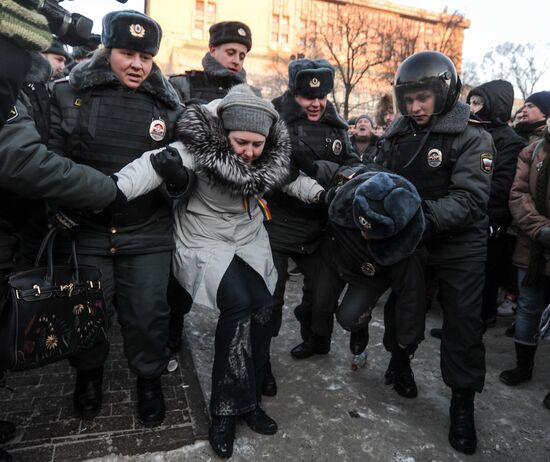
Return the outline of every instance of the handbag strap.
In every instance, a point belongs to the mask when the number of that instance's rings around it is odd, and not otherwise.
[[[48,232],[41,243],[34,265],[36,268],[40,266],[40,262],[45,252],[47,252],[47,268],[46,281],[53,282],[54,278],[54,257],[53,250],[57,229],[56,227],[52,227]],[[73,236],[71,239],[71,259],[74,267],[73,280],[76,282],[80,281],[80,274],[76,251],[76,243]]]

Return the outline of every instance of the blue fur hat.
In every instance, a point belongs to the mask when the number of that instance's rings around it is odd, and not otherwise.
[[[327,95],[333,90],[334,82],[334,68],[327,60],[321,59],[298,59],[290,62],[288,67],[289,81],[289,90],[295,95],[299,95],[311,99],[323,97]]]
[[[422,210],[420,197],[414,186],[406,179],[396,174],[384,172],[369,172],[352,179],[339,189],[329,209],[329,218],[338,225],[360,230],[367,241],[368,248],[374,260],[381,265],[386,266],[396,263],[412,254],[420,241],[424,230],[424,218]]]
[[[160,25],[152,18],[140,12],[132,10],[122,10],[108,13],[104,16],[102,24],[103,28],[101,38],[102,44],[107,48],[121,48],[150,54],[154,56],[158,53],[162,36],[162,31]]]

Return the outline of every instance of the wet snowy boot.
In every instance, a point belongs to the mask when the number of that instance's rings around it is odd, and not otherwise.
[[[148,379],[142,377],[138,377],[137,381],[138,421],[143,425],[149,427],[160,425],[164,421],[166,411],[161,382],[161,378],[159,377]]]
[[[291,355],[296,359],[305,359],[310,357],[316,354],[327,354],[330,350],[331,337],[326,337],[318,335],[313,333],[306,341],[298,345],[291,350]]]
[[[242,415],[241,417],[254,432],[265,435],[272,435],[276,433],[278,429],[277,423],[273,419],[267,415],[263,409],[258,405],[255,410]]]
[[[212,423],[209,429],[209,441],[212,448],[219,457],[225,459],[229,459],[232,455],[235,436],[236,416],[212,416]]]
[[[277,392],[277,384],[274,375],[273,376],[270,360],[266,367],[266,371],[261,390],[261,394],[267,396],[271,397],[276,396]]]
[[[477,443],[477,438],[474,419],[474,399],[475,391],[468,389],[453,389],[450,410],[450,419],[449,442],[454,449],[465,454],[472,454],[476,451]]]
[[[349,345],[351,353],[354,355],[358,355],[365,351],[366,347],[368,346],[369,340],[369,332],[368,326],[361,329],[350,333]]]
[[[503,371],[499,377],[502,382],[510,386],[515,386],[531,380],[535,354],[537,347],[533,345],[527,345],[515,342],[516,358],[516,368]]]
[[[79,418],[85,420],[90,420],[97,416],[101,409],[103,394],[102,390],[104,367],[100,367],[89,370],[77,370],[77,374],[73,396],[73,406],[75,415]]]
[[[406,398],[415,398],[418,394],[417,388],[412,370],[410,366],[410,358],[409,354],[405,349],[397,348],[396,351],[392,352],[392,360],[389,361],[391,364],[393,360],[393,371],[389,374],[392,381],[388,383],[393,384],[394,390],[400,395]]]

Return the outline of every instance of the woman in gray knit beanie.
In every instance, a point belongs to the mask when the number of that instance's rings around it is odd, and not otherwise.
[[[212,420],[209,435],[210,444],[217,455],[223,458],[231,458],[238,415],[255,432],[268,435],[277,432],[277,423],[258,405],[267,365],[271,338],[271,311],[277,277],[268,237],[263,222],[271,217],[262,196],[265,192],[286,186],[289,193],[304,201],[312,201],[322,188],[312,178],[301,176],[287,186],[291,150],[287,129],[270,103],[254,95],[247,85],[239,85],[232,88],[223,100],[215,100],[207,106],[190,105],[178,121],[176,135],[179,140],[163,150],[148,152],[116,174],[121,192],[130,200],[157,187],[164,181],[170,190],[186,196],[187,200],[174,207],[174,233],[176,248],[173,260],[173,274],[196,304],[219,310],[219,320],[216,328],[210,409]]]

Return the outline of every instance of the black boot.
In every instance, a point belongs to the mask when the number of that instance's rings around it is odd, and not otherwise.
[[[302,339],[304,342],[312,335],[311,326],[312,316],[312,312],[304,309],[302,305],[298,305],[294,310],[294,314],[296,318],[300,324],[300,332]]]
[[[242,415],[243,419],[252,430],[257,433],[265,435],[271,435],[276,433],[278,429],[277,423],[273,419],[267,415],[263,409],[258,405],[255,410]]]
[[[527,345],[515,342],[516,358],[516,368],[503,371],[499,377],[502,382],[510,386],[515,386],[531,380],[534,362],[534,358],[537,347],[534,345]]]
[[[543,405],[548,409],[550,409],[550,392],[544,397],[543,401]]]
[[[349,345],[351,353],[354,355],[358,355],[365,351],[369,341],[369,336],[368,325],[366,327],[356,331],[350,333]]]
[[[73,396],[73,402],[74,412],[77,417],[84,420],[90,420],[97,416],[101,409],[103,393],[102,388],[104,368],[101,367],[89,370],[77,370],[77,374]]]
[[[454,449],[465,454],[472,454],[476,451],[477,441],[474,418],[474,391],[467,389],[453,389],[450,410],[450,419],[449,442]]]
[[[209,441],[212,448],[219,457],[225,459],[229,459],[232,455],[235,436],[235,428],[236,416],[212,416],[212,423],[209,429]]]
[[[298,345],[291,350],[291,355],[296,359],[305,359],[310,357],[316,354],[327,354],[330,350],[330,346],[331,338],[322,336],[312,333],[308,339],[304,342]]]
[[[261,391],[262,395],[268,396],[272,397],[277,395],[277,384],[274,376],[273,375],[270,360],[266,367],[266,371]]]
[[[0,449],[0,462],[12,462],[13,460],[11,455],[6,451],[2,449]]]
[[[14,423],[7,421],[0,421],[0,444],[2,444],[12,439],[15,434],[16,428]]]
[[[138,420],[142,425],[150,427],[159,425],[163,422],[165,415],[165,404],[162,390],[161,377],[146,379],[138,376],[137,383],[138,415]]]
[[[409,354],[405,349],[397,348],[396,351],[392,352],[392,358],[389,362],[393,370],[385,374],[389,376],[386,380],[386,384],[393,384],[395,391],[400,395],[406,398],[416,398],[418,393],[414,377],[414,375],[410,366],[410,359]]]

